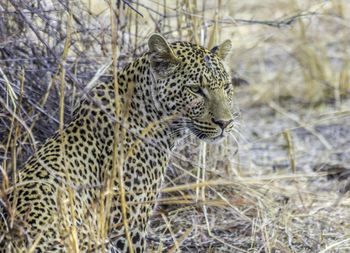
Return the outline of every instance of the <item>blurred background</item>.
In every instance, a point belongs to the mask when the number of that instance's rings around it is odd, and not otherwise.
[[[162,1],[158,0],[109,1],[95,0],[1,0],[0,5],[0,164],[3,192],[8,187],[11,176],[46,138],[50,137],[59,127],[59,101],[64,98],[64,121],[69,122],[75,104],[79,101],[85,90],[100,78],[110,75],[112,33],[117,35],[117,65],[121,68],[147,50],[147,39],[154,32],[160,33],[170,41],[185,40],[211,48],[227,39],[233,40],[233,51],[227,62],[236,90],[236,102],[241,111],[240,127],[235,134],[218,145],[203,144],[191,138],[182,141],[175,151],[169,168],[160,203],[153,217],[148,241],[155,252],[350,252],[350,203],[348,191],[350,187],[350,75],[350,2],[346,0],[248,0],[244,1],[226,0],[209,1],[187,0]],[[65,90],[59,90],[63,82]]]

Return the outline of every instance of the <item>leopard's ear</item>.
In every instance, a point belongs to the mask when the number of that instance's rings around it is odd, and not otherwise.
[[[179,59],[175,55],[173,51],[165,39],[161,35],[157,34],[153,34],[149,39],[148,43],[149,49],[149,56],[151,67],[153,71],[156,75],[161,77],[165,77],[173,73],[179,64]]]
[[[226,40],[221,44],[212,48],[211,51],[213,53],[217,55],[222,59],[225,60],[226,58],[230,53],[232,49],[232,44],[231,40]]]

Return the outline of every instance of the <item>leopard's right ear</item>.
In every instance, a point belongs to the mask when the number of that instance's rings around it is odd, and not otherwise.
[[[232,44],[231,40],[226,40],[221,44],[212,48],[210,51],[218,56],[222,59],[225,60],[230,53],[232,49]]]
[[[153,73],[162,78],[163,78],[173,73],[176,69],[180,62],[167,42],[161,35],[157,34],[153,34],[149,39],[148,43],[149,49],[149,57]]]

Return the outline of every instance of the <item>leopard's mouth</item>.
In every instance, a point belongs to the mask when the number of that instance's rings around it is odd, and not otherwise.
[[[226,135],[226,131],[221,129],[220,127],[212,126],[207,126],[203,127],[202,125],[200,126],[198,126],[194,123],[192,123],[189,127],[188,125],[189,130],[198,138],[204,141],[213,142],[213,141],[217,141],[223,139]]]
[[[204,141],[209,142],[217,142],[222,140],[226,137],[232,132],[233,132],[236,125],[235,121],[227,127],[223,129],[220,127],[216,125],[202,122],[198,123],[195,121],[193,121],[189,124],[187,124],[187,127],[191,132],[193,134],[198,138]]]
[[[190,119],[186,119],[188,120],[182,120],[175,122],[173,122],[173,132],[178,134],[178,136],[182,136],[187,132],[186,129],[195,136],[199,139],[208,142],[216,142],[221,140],[225,138],[229,133],[232,129],[230,127],[223,129],[217,125],[210,122],[201,121]]]

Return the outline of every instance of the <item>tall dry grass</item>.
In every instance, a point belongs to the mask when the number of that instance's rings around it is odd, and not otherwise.
[[[210,47],[228,38],[233,41],[234,49],[229,64],[231,70],[247,78],[250,85],[236,88],[239,94],[237,101],[244,110],[256,105],[271,107],[276,112],[285,116],[318,138],[325,146],[332,147],[309,122],[304,121],[288,108],[290,102],[299,109],[305,107],[319,107],[334,102],[336,110],[331,113],[330,122],[349,115],[346,102],[349,94],[349,18],[350,4],[343,0],[321,1],[253,1],[207,1],[187,0],[165,1],[122,1],[68,0],[24,1],[5,0],[0,3],[0,123],[1,203],[6,205],[6,192],[16,177],[16,172],[28,157],[34,153],[40,143],[57,130],[62,131],[63,126],[71,117],[74,106],[94,84],[97,77],[115,76],[117,70],[145,51],[148,36],[154,32],[160,32],[170,40],[186,40]],[[346,198],[334,205],[339,196],[334,192],[324,192],[312,183],[327,174],[323,172],[298,171],[298,146],[289,128],[273,131],[273,135],[280,136],[286,148],[289,172],[271,172],[267,169],[260,171],[247,164],[246,157],[240,152],[248,152],[247,143],[237,146],[234,139],[227,140],[219,146],[202,144],[187,138],[174,152],[160,200],[151,224],[149,242],[154,252],[257,252],[347,252],[350,246],[347,209],[350,203]],[[101,203],[107,203],[107,207],[101,206],[98,241],[106,238],[106,217],[111,195],[106,194],[101,197]],[[78,243],[73,226],[70,247],[73,252],[78,252]],[[122,159],[114,162],[113,175],[121,175]],[[106,182],[106,193],[111,191],[111,182]],[[123,194],[123,181],[119,180],[119,191]],[[76,193],[69,191],[71,201]],[[70,212],[62,208],[62,216]],[[68,208],[72,209],[74,204],[70,201]],[[116,136],[115,143],[121,142]],[[110,64],[112,71],[106,70]],[[116,115],[120,113],[116,105]]]

